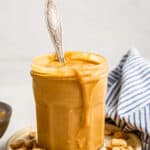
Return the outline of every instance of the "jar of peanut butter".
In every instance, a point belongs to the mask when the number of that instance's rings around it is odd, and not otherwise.
[[[102,147],[104,140],[104,127],[105,111],[104,113],[106,91],[107,83],[107,77],[108,67],[105,58],[99,55],[91,53],[81,52],[65,52],[65,63],[63,64],[59,63],[55,54],[50,54],[33,58],[32,64],[32,68],[31,73],[33,81],[33,88],[35,100],[36,109],[37,123],[38,141],[41,146],[46,148],[49,150],[95,150]]]

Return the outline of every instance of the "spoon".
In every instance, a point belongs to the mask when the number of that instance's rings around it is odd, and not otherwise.
[[[56,7],[56,1],[54,0],[47,0],[46,3],[46,22],[49,34],[50,34],[53,44],[54,48],[55,48],[56,54],[60,63],[64,63],[65,59],[64,61],[64,53],[62,49],[62,32],[61,23],[59,18],[57,14]]]

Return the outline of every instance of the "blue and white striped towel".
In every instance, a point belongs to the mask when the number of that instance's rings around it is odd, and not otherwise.
[[[110,72],[108,80],[108,91],[106,103],[106,118],[110,118],[111,119],[115,122],[117,126],[121,127],[123,130],[128,131],[133,131],[137,130],[140,132],[142,145],[142,150],[150,150],[150,62],[146,61],[145,59],[141,57],[137,50],[133,49],[132,49],[128,51],[128,52],[122,59],[119,64],[114,70]]]

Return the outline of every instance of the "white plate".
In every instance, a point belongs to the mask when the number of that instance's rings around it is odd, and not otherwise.
[[[138,136],[132,133],[128,133],[127,136],[128,134],[128,140],[127,141],[128,145],[132,146],[135,150],[142,150],[141,145],[141,143],[138,137],[136,137]],[[121,131],[121,129],[114,125],[110,124],[106,124],[105,126],[105,130],[108,129],[110,129],[115,132],[117,131]],[[112,138],[112,136],[106,136],[105,134],[105,143],[104,141],[105,145],[108,145],[110,142]]]
[[[6,150],[12,150],[9,145],[14,142],[18,139],[25,137],[27,135],[28,135],[29,132],[34,131],[35,131],[35,128],[31,127],[27,127],[27,128],[22,129],[13,134],[9,139],[6,146]],[[127,141],[128,144],[134,147],[135,150],[141,150],[141,143],[137,136],[135,134],[129,133],[128,135],[129,139]],[[119,128],[115,126],[110,124],[106,124],[106,128],[110,128],[114,131],[118,131],[120,130]],[[105,136],[105,144],[103,145],[108,145],[110,142],[112,138],[112,136]],[[102,149],[105,150],[105,148]]]
[[[35,128],[33,127],[27,127],[25,128],[24,128],[20,130],[19,130],[12,135],[8,140],[6,146],[6,150],[14,150],[9,146],[12,142],[13,144],[16,140],[21,139],[28,135],[28,133],[33,131],[34,132],[35,132]]]

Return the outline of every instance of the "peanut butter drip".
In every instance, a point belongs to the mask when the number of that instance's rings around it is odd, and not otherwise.
[[[95,90],[95,88],[100,81],[100,71],[95,69],[91,73],[90,71],[88,72],[87,73],[82,70],[75,70],[77,77],[81,87],[82,95],[82,99],[83,103],[82,108],[82,115],[80,127],[79,132],[78,130],[76,139],[77,145],[77,149],[84,150],[93,150],[96,148],[91,146],[93,146],[92,142],[92,138],[93,138],[91,133],[93,128],[92,126],[93,112],[92,108],[94,107],[93,95]]]

